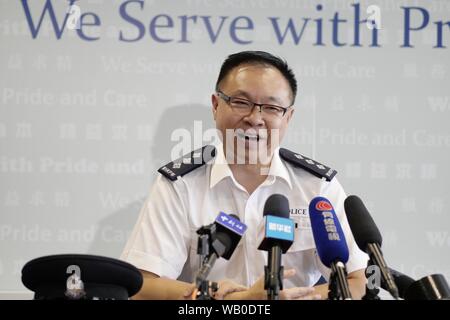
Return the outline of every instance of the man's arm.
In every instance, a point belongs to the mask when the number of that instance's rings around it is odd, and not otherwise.
[[[353,272],[349,273],[347,277],[350,291],[352,295],[352,299],[359,300],[365,295],[365,287],[366,283],[365,270],[361,269]],[[328,298],[328,283],[320,285],[315,286],[315,293],[320,294],[323,300]]]
[[[193,284],[166,278],[161,278],[153,273],[141,270],[143,277],[143,285],[141,289],[136,295],[131,298],[134,300],[174,300],[185,299],[190,300],[194,288]],[[243,300],[262,300],[267,299],[267,294],[264,288],[264,279],[262,276],[252,287],[248,289],[229,280],[223,280],[219,282],[220,299]],[[312,288],[294,288],[283,290],[280,295],[280,299],[319,299],[318,292]],[[284,276],[289,278],[295,274],[295,270],[286,270]]]
[[[153,273],[141,270],[143,277],[143,284],[141,290],[131,299],[138,300],[174,300],[185,299],[187,294],[188,296],[192,291],[193,284],[166,278],[161,278],[157,275]]]

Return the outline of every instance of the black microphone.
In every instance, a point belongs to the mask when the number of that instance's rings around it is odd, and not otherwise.
[[[371,262],[377,266],[380,270],[383,285],[396,300],[399,296],[399,291],[383,257],[381,249],[382,237],[374,221],[360,198],[352,194],[351,196],[347,197],[344,203],[345,210],[348,222],[358,247],[369,255]]]
[[[248,227],[243,223],[239,219],[236,215],[228,215],[222,212],[220,212],[215,221],[215,222],[207,226],[202,227],[196,232],[200,235],[208,235],[208,253],[201,267],[198,271],[196,277],[196,283],[197,287],[206,280],[212,268],[219,257],[229,260],[245,232]]]
[[[286,252],[292,244],[294,240],[294,222],[289,219],[290,212],[288,199],[284,196],[280,194],[273,194],[266,200],[263,212],[264,220],[264,231],[262,233],[264,237],[258,248],[260,250],[268,251],[268,264],[265,268],[265,284],[264,288],[268,291],[268,300],[275,300],[279,299],[279,291],[283,289],[283,277],[282,254]]]
[[[389,268],[390,272],[399,291],[399,297],[406,300],[450,300],[450,288],[444,276],[440,274],[435,274],[421,278],[417,281],[410,277],[396,270]],[[382,283],[381,287],[387,291],[389,289]]]

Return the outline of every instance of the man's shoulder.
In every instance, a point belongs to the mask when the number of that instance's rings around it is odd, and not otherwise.
[[[162,174],[166,178],[172,181],[176,181],[180,177],[182,177],[198,168],[203,166],[215,157],[216,153],[216,148],[212,145],[207,145],[202,147],[184,155],[176,160],[170,162],[158,169],[158,172]]]
[[[279,148],[279,154],[282,159],[295,167],[300,168],[319,178],[323,179],[324,177],[327,181],[331,181],[337,173],[337,171],[317,161],[305,156],[301,154],[284,148]]]
[[[216,147],[212,145],[207,145],[188,153],[175,160],[170,162],[158,169],[158,172],[171,181],[175,181],[180,177],[182,177],[191,172],[203,166],[212,160],[216,155]],[[319,178],[324,178],[328,181],[331,181],[337,173],[337,171],[329,167],[299,153],[283,148],[279,148],[279,154],[282,159],[295,167],[300,168]]]

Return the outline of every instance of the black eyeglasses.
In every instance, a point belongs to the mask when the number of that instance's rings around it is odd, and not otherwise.
[[[286,107],[282,107],[277,105],[267,104],[258,104],[253,102],[246,99],[230,96],[227,95],[220,91],[217,91],[217,95],[222,99],[228,104],[229,104],[233,111],[242,115],[247,115],[252,113],[255,106],[258,106],[260,113],[270,118],[279,118],[283,117],[288,109],[293,106]]]

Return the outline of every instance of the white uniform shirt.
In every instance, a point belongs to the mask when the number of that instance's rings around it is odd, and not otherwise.
[[[234,178],[228,165],[226,164],[222,145],[218,145],[215,159],[172,182],[164,176],[159,175],[141,211],[136,225],[126,246],[121,258],[139,268],[167,278],[179,279],[191,282],[199,265],[197,251],[198,229],[213,222],[220,211],[237,216],[249,227],[229,260],[218,259],[209,276],[210,280],[230,279],[246,286],[251,286],[264,272],[264,267],[267,263],[267,252],[258,250],[264,206],[267,198],[274,193],[284,194],[288,199],[291,211],[290,217],[296,222],[295,239],[287,253],[282,256],[282,263],[286,269],[295,268],[296,272],[295,276],[284,280],[285,287],[302,286],[313,286],[323,274],[327,280],[330,270],[321,263],[316,251],[308,214],[309,203],[315,196],[323,196],[330,200],[343,229],[350,253],[349,261],[346,266],[349,273],[366,267],[368,256],[358,248],[351,233],[344,211],[345,192],[335,177],[330,183],[319,178],[300,168],[294,166],[280,158],[278,150],[275,151],[267,179],[250,195]]]

